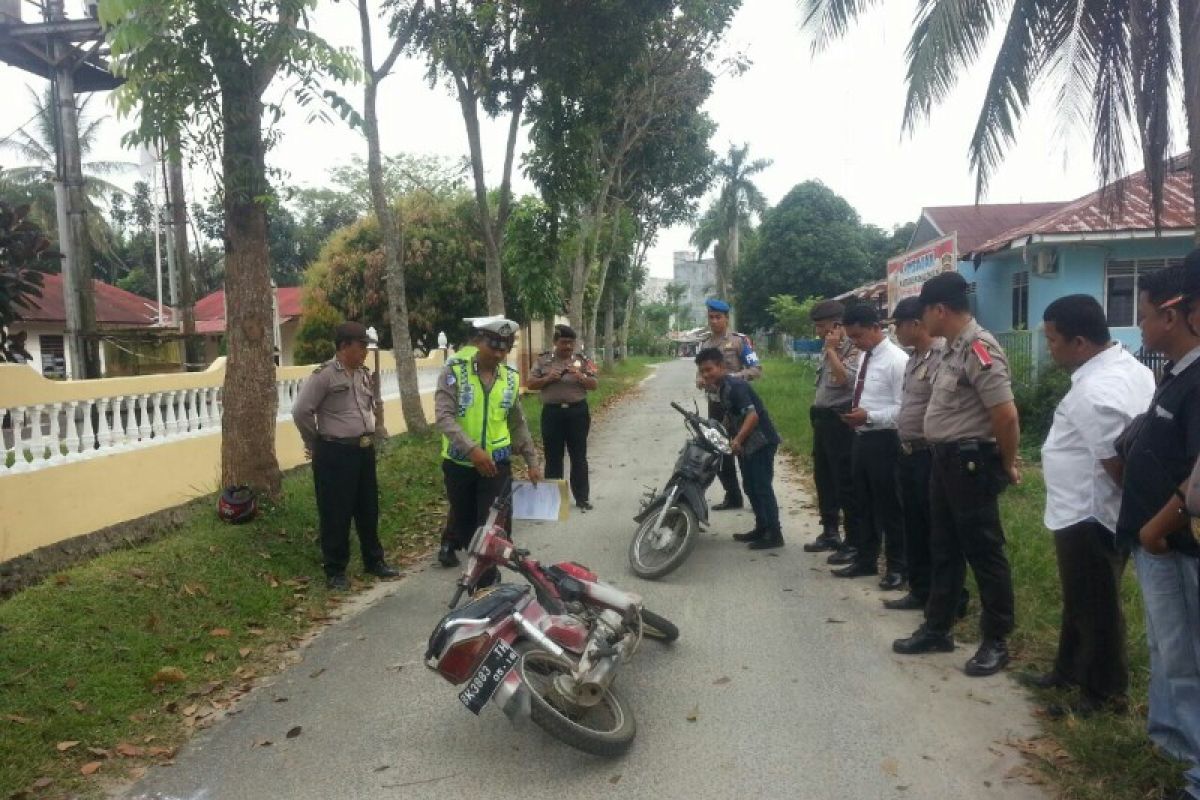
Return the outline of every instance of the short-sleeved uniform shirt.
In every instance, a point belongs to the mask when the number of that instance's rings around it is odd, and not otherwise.
[[[744,444],[743,451],[744,455],[748,455],[769,444],[779,444],[781,440],[762,401],[746,380],[727,374],[719,390],[719,401],[726,410],[729,417],[730,426],[729,433],[731,438],[736,435],[748,414],[752,410],[758,413],[758,425]]]
[[[293,406],[293,419],[306,445],[310,447],[319,436],[338,438],[351,438],[375,433],[375,402],[369,370],[365,367],[349,371],[335,357],[321,365],[304,382]]]
[[[837,349],[837,353],[845,368],[847,375],[845,381],[837,381],[829,365],[828,357],[823,351],[821,361],[817,371],[815,392],[812,404],[815,408],[849,408],[852,403],[860,354],[847,336]]]
[[[925,438],[930,442],[943,443],[970,440],[994,440],[989,409],[1014,400],[1007,357],[995,338],[972,319],[954,340],[948,343],[933,380],[932,389],[924,421]],[[977,341],[982,342],[991,363],[987,368],[971,347]]]
[[[543,405],[572,404],[586,400],[587,390],[573,374],[567,373],[558,380],[543,386],[540,392],[540,398]],[[553,351],[546,351],[539,356],[531,371],[531,377],[542,378],[553,370],[575,366],[587,377],[596,377],[596,364],[581,354],[575,353],[568,359],[558,359]]]
[[[750,381],[760,378],[762,374],[762,367],[749,336],[736,332],[728,331],[721,336],[711,335],[700,344],[700,349],[716,348],[721,351],[727,375]],[[707,392],[708,399],[712,402],[720,402],[716,392]]]
[[[932,392],[932,382],[943,354],[945,345],[945,340],[939,337],[934,339],[930,348],[922,354],[915,353],[910,357],[905,370],[902,405],[897,418],[897,428],[900,439],[905,442],[913,442],[925,439],[924,426],[925,415]]]

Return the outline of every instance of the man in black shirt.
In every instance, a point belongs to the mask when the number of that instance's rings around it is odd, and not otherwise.
[[[1188,787],[1177,797],[1200,800],[1200,602],[1198,598],[1197,543],[1191,536],[1180,487],[1185,484],[1200,453],[1200,339],[1188,318],[1190,309],[1200,298],[1185,296],[1183,267],[1169,267],[1139,279],[1139,314],[1145,350],[1163,352],[1170,360],[1147,412],[1134,420],[1115,445],[1123,465],[1123,498],[1117,525],[1118,543],[1132,550],[1144,602],[1151,677],[1149,691],[1148,733],[1154,743],[1189,766],[1185,778]]]
[[[718,393],[727,415],[725,424],[732,437],[731,445],[741,467],[744,489],[755,515],[755,530],[733,536],[738,541],[748,542],[750,549],[757,550],[777,548],[784,545],[777,502],[773,489],[773,461],[780,439],[761,400],[746,381],[726,373],[723,354],[718,348],[708,348],[701,351],[695,358],[702,381],[706,387]]]

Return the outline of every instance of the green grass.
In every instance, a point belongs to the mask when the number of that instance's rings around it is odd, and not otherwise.
[[[1122,585],[1131,663],[1131,712],[1126,715],[1055,721],[1039,718],[1047,738],[1030,749],[1040,768],[1055,781],[1062,797],[1077,800],[1144,800],[1180,786],[1179,767],[1156,755],[1145,733],[1146,694],[1149,674],[1142,603],[1131,563]],[[1046,492],[1039,467],[1026,465],[1022,486],[1009,488],[1002,497],[1001,507],[1016,595],[1018,626],[1011,640],[1017,670],[1048,670],[1056,653],[1061,615],[1061,594],[1052,537],[1042,524]],[[769,357],[764,369],[764,378],[754,384],[784,440],[784,448],[808,466],[812,437],[808,419],[815,375],[813,364]],[[978,602],[972,604],[973,613],[959,625],[958,634],[967,641],[978,637]],[[1052,703],[1065,698],[1058,692],[1038,692],[1035,700]]]

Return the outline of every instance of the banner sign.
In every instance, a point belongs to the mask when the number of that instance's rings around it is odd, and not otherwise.
[[[894,310],[899,301],[904,298],[919,295],[921,288],[925,281],[941,272],[955,270],[957,260],[957,242],[956,235],[952,235],[929,243],[887,261],[888,303],[889,313]]]

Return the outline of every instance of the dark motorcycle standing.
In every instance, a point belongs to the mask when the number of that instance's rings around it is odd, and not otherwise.
[[[689,438],[680,452],[672,475],[661,491],[651,492],[635,520],[639,525],[629,548],[629,562],[634,573],[642,578],[655,579],[672,572],[688,558],[698,539],[701,525],[707,525],[709,512],[704,493],[717,476],[723,458],[732,457],[729,437],[721,423],[685,409],[673,402],[670,406],[684,416]]]

